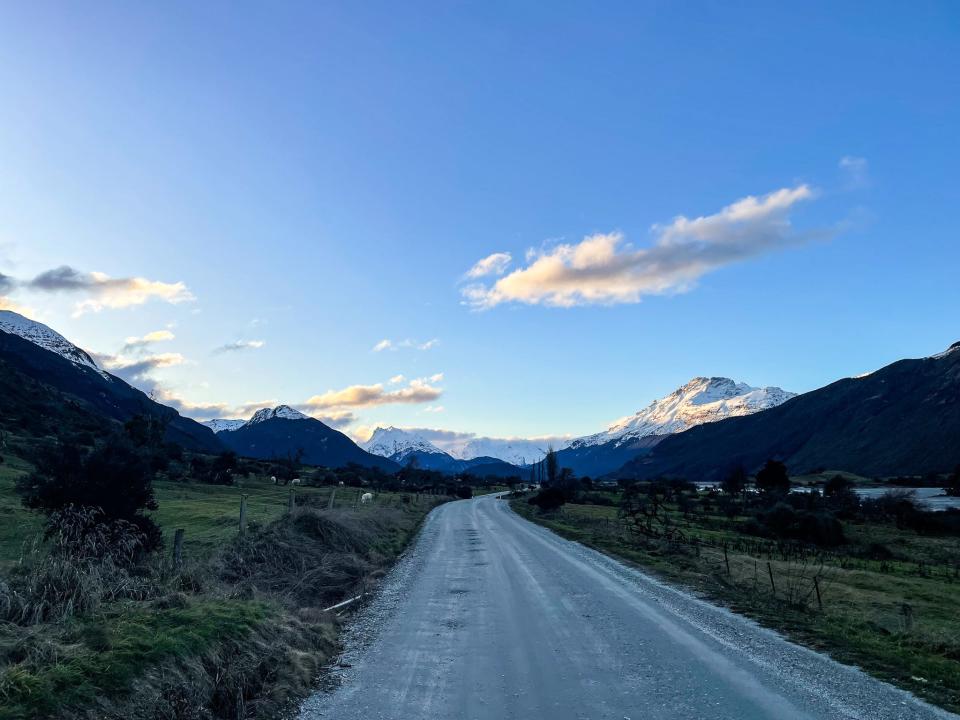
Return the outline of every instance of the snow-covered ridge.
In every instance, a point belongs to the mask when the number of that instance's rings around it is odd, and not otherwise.
[[[61,335],[42,323],[32,320],[12,311],[0,310],[0,331],[16,335],[44,349],[55,353],[75,364],[92,369],[106,379],[110,379],[109,375],[100,369],[88,353],[71,343]]]
[[[932,359],[942,359],[955,352],[960,351],[960,342],[954,343],[948,348],[946,350],[929,357]]]
[[[467,460],[479,457],[493,457],[515,465],[522,466],[538,461],[544,457],[551,444],[555,450],[561,450],[566,444],[562,442],[553,442],[541,439],[475,437],[466,440],[456,441],[447,448],[447,452],[457,459]]]
[[[372,436],[362,447],[370,453],[402,462],[412,453],[441,454],[446,454],[423,436],[415,432],[392,427],[387,428],[377,427]]]
[[[236,430],[245,425],[247,421],[240,419],[214,419],[210,420],[204,421],[201,424],[211,429],[214,433],[227,432]]]
[[[303,413],[294,409],[287,405],[280,405],[274,408],[266,408],[256,411],[252,417],[243,426],[250,426],[268,420],[276,418],[290,420],[307,420],[311,418]]]
[[[582,448],[614,441],[617,446],[634,439],[652,435],[662,435],[681,432],[694,426],[727,418],[746,415],[777,406],[797,395],[777,387],[757,388],[722,377],[697,377],[669,395],[652,403],[644,409],[612,424],[606,431],[578,439],[569,444],[570,448]]]

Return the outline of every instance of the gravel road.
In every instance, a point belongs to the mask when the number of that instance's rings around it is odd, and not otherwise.
[[[955,718],[893,687],[787,641],[750,621],[711,605],[518,517],[504,500],[488,497],[445,504],[431,513],[416,544],[390,575],[376,599],[352,622],[345,639],[348,650],[326,689],[305,701],[299,718],[431,720],[704,719],[773,720],[860,718],[866,720]]]

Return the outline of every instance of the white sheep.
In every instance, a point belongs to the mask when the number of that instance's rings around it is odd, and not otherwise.
[[[272,484],[276,485],[277,483],[277,479],[275,476],[271,476],[271,480]]]
[[[295,478],[290,481],[291,486],[292,485],[300,485],[301,483],[301,479],[299,478]]]
[[[365,504],[373,501],[374,497],[373,493],[367,492],[362,495],[360,499],[362,504]]]

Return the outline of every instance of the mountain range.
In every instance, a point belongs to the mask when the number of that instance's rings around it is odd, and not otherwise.
[[[610,425],[606,430],[569,441],[558,448],[560,464],[581,476],[627,478],[682,476],[692,480],[716,480],[736,464],[752,473],[770,457],[786,462],[792,474],[824,469],[845,470],[865,475],[910,475],[947,472],[960,464],[960,347],[959,342],[942,353],[926,358],[901,360],[867,375],[843,379],[799,396],[775,387],[757,388],[722,377],[698,377],[641,410]],[[229,448],[244,456],[265,459],[301,454],[305,463],[332,467],[355,463],[392,472],[407,464],[453,473],[511,476],[543,457],[543,442],[470,437],[436,444],[427,434],[400,428],[378,428],[363,448],[341,433],[285,404],[257,411],[249,420],[213,420],[203,424],[180,415],[98,366],[94,358],[45,325],[9,311],[0,311],[0,428],[19,436],[40,437],[76,433],[98,434],[141,413],[165,419],[167,439],[191,450],[213,454]]]
[[[659,476],[681,476],[693,480],[716,480],[737,463],[752,473],[770,457],[784,461],[793,474],[825,469],[844,470],[867,476],[918,475],[947,472],[960,465],[960,343],[954,343],[947,351],[927,358],[900,360],[867,375],[842,379],[824,387],[796,396],[777,406],[758,413],[694,427],[664,439],[648,453],[629,462],[615,474],[625,478],[649,478]]]
[[[520,476],[525,474],[520,467],[497,457],[488,456],[456,457],[442,450],[421,434],[417,432],[393,427],[383,428],[378,427],[370,438],[363,446],[368,452],[387,458],[401,465],[406,465],[413,461],[420,468],[450,473],[470,473],[476,475],[503,477]]]
[[[344,434],[309,416],[287,405],[258,410],[248,421],[224,420],[207,421],[206,426],[216,430],[216,437],[228,448],[240,455],[260,459],[295,457],[299,452],[304,463],[329,467],[340,467],[352,463],[368,467],[375,467],[388,472],[395,472],[400,466],[392,460],[366,452]]]
[[[722,377],[697,377],[667,396],[653,402],[645,408],[612,424],[604,431],[572,440],[557,447],[559,462],[581,476],[599,476],[616,470],[629,461],[645,453],[670,434],[681,432],[697,425],[758,412],[778,405],[796,395],[776,387],[757,388]],[[480,448],[488,449],[494,457],[507,451],[513,458],[522,447],[521,465],[528,465],[540,460],[546,454],[547,444],[524,440],[510,446],[511,441],[498,441],[485,437],[457,446],[460,458],[439,448],[420,431],[390,427],[377,429],[364,446],[368,451],[403,463],[412,455],[422,467],[453,467],[458,459],[472,461],[470,453]]]

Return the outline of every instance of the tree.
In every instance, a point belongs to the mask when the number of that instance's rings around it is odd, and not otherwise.
[[[747,474],[742,465],[738,464],[732,467],[721,482],[720,487],[722,491],[732,496],[740,495],[744,492],[747,480]]]
[[[143,534],[142,549],[149,552],[160,546],[162,538],[159,528],[143,511],[157,509],[152,483],[155,475],[148,453],[136,446],[128,436],[114,433],[87,452],[74,444],[56,444],[37,457],[34,472],[17,481],[17,489],[25,506],[39,510],[51,517],[64,510],[85,508],[95,510],[90,515],[99,524],[131,523]],[[48,534],[56,531],[56,527],[48,526]]]
[[[755,479],[755,483],[757,490],[766,495],[785,495],[789,493],[790,489],[790,481],[787,469],[784,463],[770,459],[765,465],[757,474]]]
[[[948,480],[948,485],[944,488],[946,495],[954,497],[960,497],[960,465],[958,465],[953,472]]]
[[[559,468],[557,455],[552,446],[550,446],[545,459],[546,473],[546,483],[551,486],[555,484],[558,478]]]

